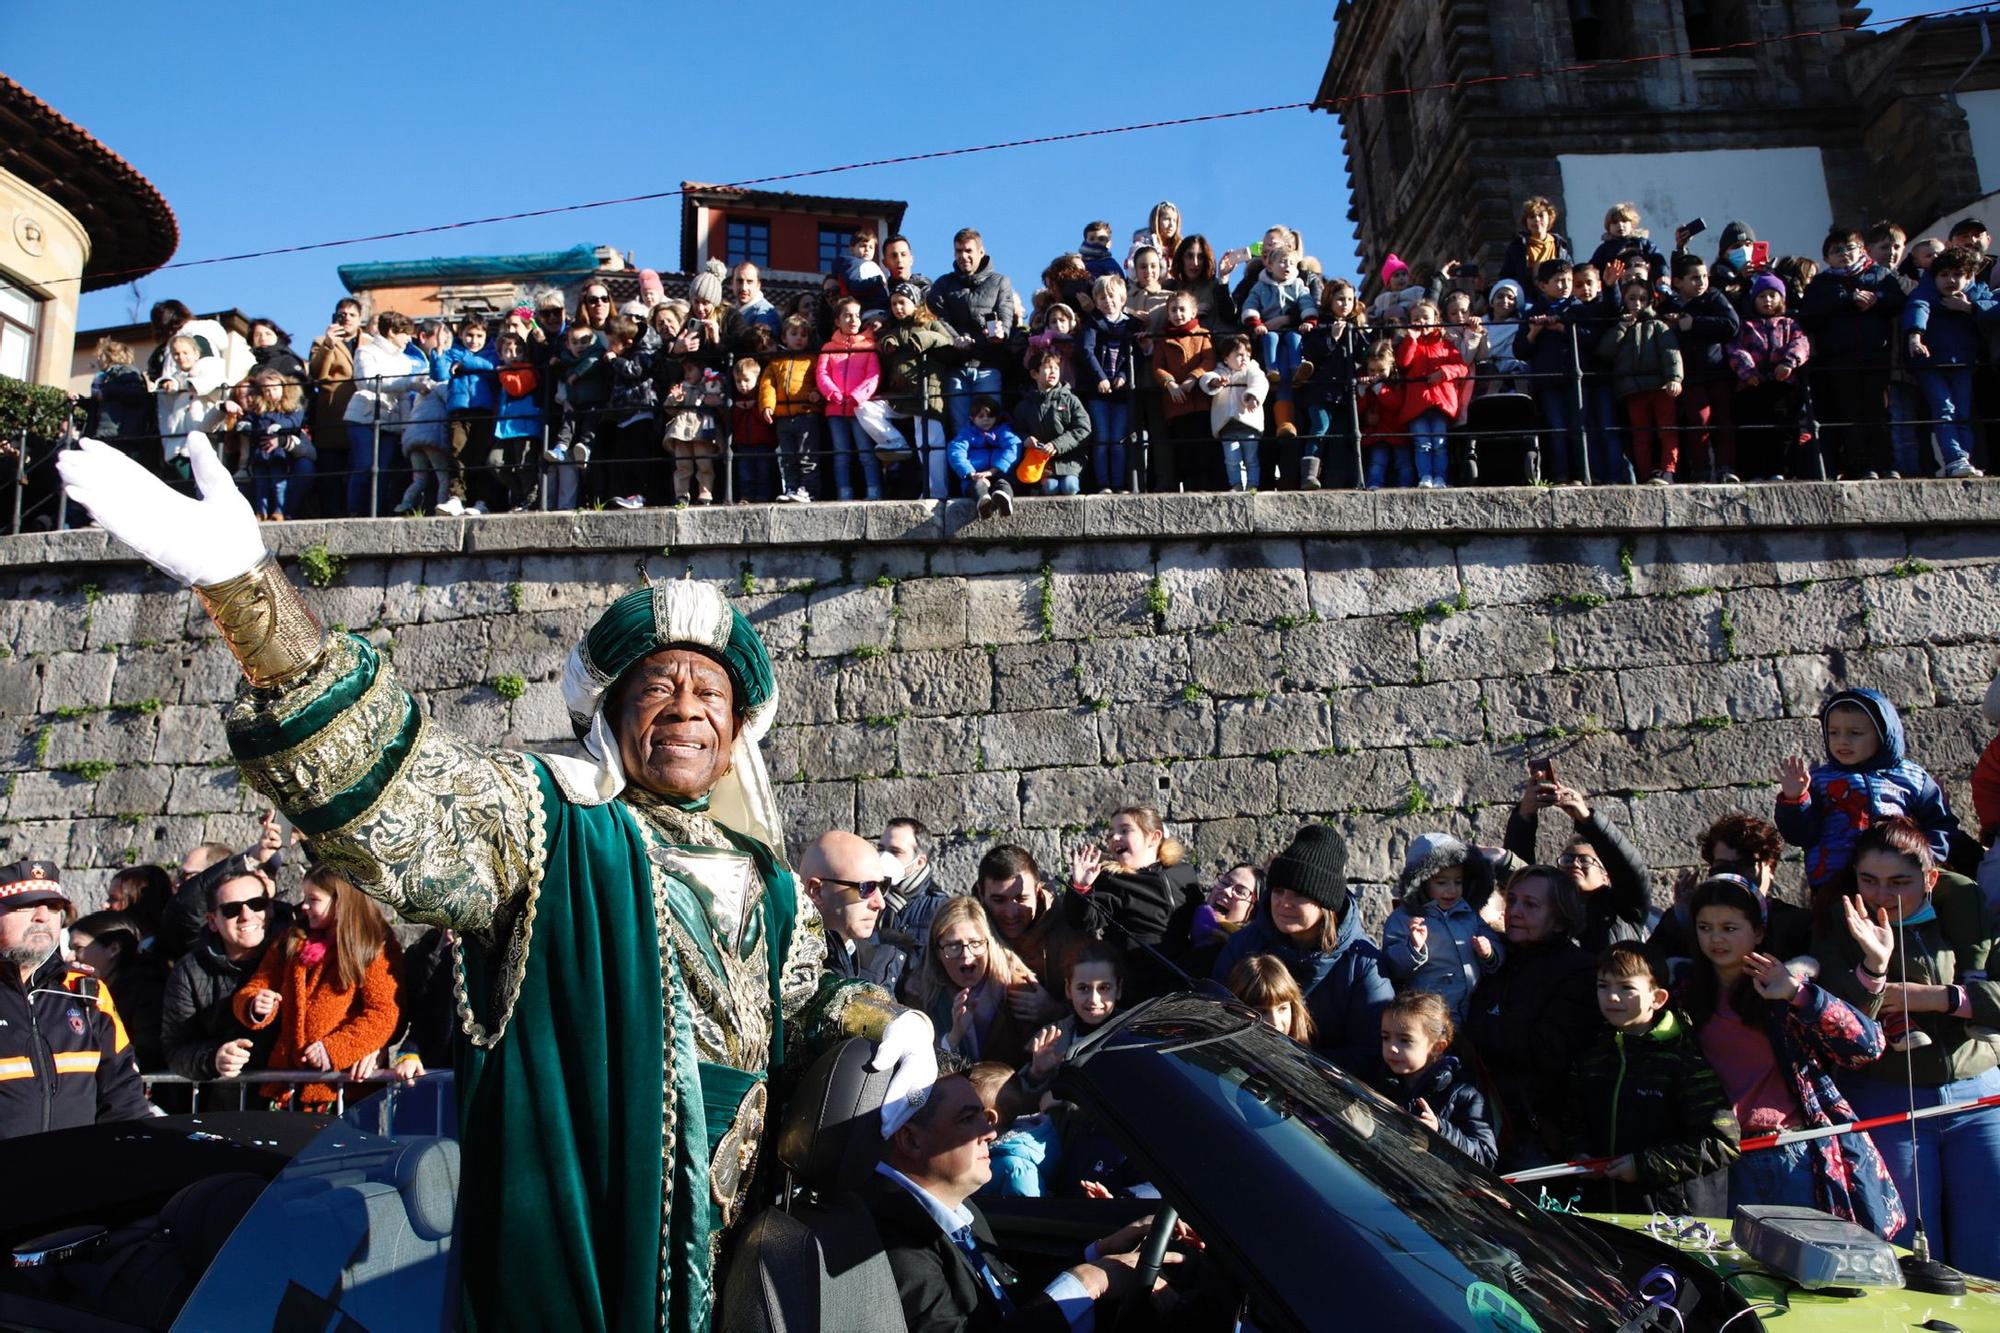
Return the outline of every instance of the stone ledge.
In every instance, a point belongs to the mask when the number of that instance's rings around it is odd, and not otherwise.
[[[964,544],[1290,535],[1321,538],[1403,532],[1495,533],[1837,530],[1858,527],[1930,529],[2000,525],[2000,478],[1985,479],[1569,489],[1518,487],[1415,491],[1019,497],[1012,517],[976,520],[970,502],[894,501],[514,514],[489,517],[302,521],[262,528],[267,547],[287,558],[317,544],[346,558],[510,553],[586,549],[628,551],[668,548],[796,547],[821,548],[867,543]],[[0,569],[131,564],[137,556],[97,529],[0,537]]]

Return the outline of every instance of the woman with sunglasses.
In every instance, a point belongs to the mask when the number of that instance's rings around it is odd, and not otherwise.
[[[235,1076],[246,1068],[266,1068],[275,1029],[254,1033],[235,1018],[230,1005],[237,990],[257,972],[271,941],[291,925],[290,907],[275,898],[271,880],[253,869],[210,884],[204,928],[194,946],[170,973],[163,1003],[161,1031],[167,1065],[176,1075],[201,1080]]]

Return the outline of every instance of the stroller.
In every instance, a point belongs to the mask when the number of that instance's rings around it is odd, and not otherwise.
[[[1452,486],[1534,485],[1541,477],[1543,423],[1533,398],[1515,380],[1499,380],[1494,390],[1474,396],[1464,424],[1453,431]]]

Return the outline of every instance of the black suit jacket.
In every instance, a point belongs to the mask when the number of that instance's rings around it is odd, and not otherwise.
[[[1037,1333],[1065,1333],[1069,1326],[1060,1308],[1045,1292],[1018,1284],[1010,1286],[1014,1312],[1009,1319],[970,1261],[925,1209],[898,1183],[877,1175],[870,1183],[868,1201],[883,1242],[911,1333],[984,1333],[988,1330],[1033,1330]],[[1004,1283],[1013,1276],[998,1254],[993,1233],[975,1205],[967,1204],[973,1215],[973,1236]]]

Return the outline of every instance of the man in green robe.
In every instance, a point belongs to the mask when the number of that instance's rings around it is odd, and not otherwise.
[[[247,677],[227,716],[227,739],[245,777],[307,834],[317,855],[409,920],[453,927],[461,1057],[457,1066],[463,1145],[458,1241],[468,1327],[705,1330],[720,1286],[721,1250],[751,1195],[775,1074],[843,1034],[878,1038],[877,1067],[894,1067],[891,1092],[929,1086],[936,1073],[928,1019],[896,1010],[879,988],[827,976],[816,914],[779,855],[776,807],[757,745],[776,712],[774,673],[757,633],[712,586],[686,581],[649,585],[616,600],[569,657],[562,682],[585,758],[484,749],[431,724],[366,639],[326,633],[263,547],[251,512],[202,435],[186,449],[203,498],[177,496],[111,448],[89,440],[58,463],[69,491],[106,529],[198,594]]]

